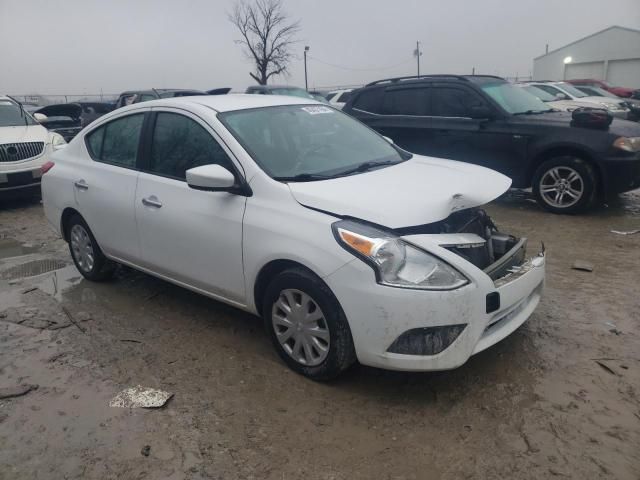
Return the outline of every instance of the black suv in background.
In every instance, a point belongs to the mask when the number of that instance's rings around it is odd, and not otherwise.
[[[353,93],[343,110],[394,141],[399,146],[413,153],[457,160],[486,166],[509,176],[516,188],[532,187],[535,197],[544,208],[556,213],[576,213],[611,195],[640,187],[640,125],[629,121],[614,119],[608,128],[587,128],[577,126],[570,113],[555,111],[536,97],[498,77],[481,76],[430,75],[389,79],[371,83]]]

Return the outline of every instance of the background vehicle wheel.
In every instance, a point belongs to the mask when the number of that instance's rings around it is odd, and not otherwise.
[[[546,209],[554,213],[572,214],[584,211],[594,203],[597,187],[596,174],[592,166],[580,158],[569,156],[562,156],[553,158],[541,164],[535,172],[532,183],[534,194],[538,203]]]
[[[74,215],[69,221],[67,225],[67,237],[72,258],[77,268],[84,277],[93,281],[103,281],[111,278],[115,270],[116,264],[105,257],[97,243],[90,229],[82,217],[78,215]]]
[[[270,283],[265,294],[263,306],[263,317],[272,341],[279,355],[291,369],[314,380],[328,380],[334,378],[351,365],[356,359],[351,333],[344,313],[336,298],[324,282],[311,273],[301,268],[293,268],[278,274]]]

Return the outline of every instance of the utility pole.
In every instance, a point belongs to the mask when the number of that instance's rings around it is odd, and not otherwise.
[[[416,41],[416,48],[414,51],[414,56],[416,56],[417,62],[417,72],[418,78],[420,75],[420,57],[422,54],[422,52],[420,50],[420,42],[418,41]]]
[[[309,91],[308,90],[308,86],[307,69],[307,51],[308,53],[310,47],[309,46],[305,46],[304,49],[304,62],[305,82],[305,90]]]
[[[472,75],[475,75],[475,67],[472,67]]]

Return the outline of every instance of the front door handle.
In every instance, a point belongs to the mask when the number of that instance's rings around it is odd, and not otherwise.
[[[79,189],[84,190],[88,190],[89,186],[84,179],[82,179],[75,182],[74,181],[74,186]]]
[[[157,208],[161,208],[162,204],[155,195],[151,195],[153,196],[142,198],[142,204],[146,206]]]

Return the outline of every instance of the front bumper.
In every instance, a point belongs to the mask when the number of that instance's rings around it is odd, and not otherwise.
[[[0,192],[7,192],[30,188],[39,188],[40,186],[42,173],[40,167],[36,168],[31,168],[12,171],[0,171]]]
[[[612,155],[603,159],[599,164],[602,175],[604,191],[608,196],[633,190],[640,187],[640,152],[624,154],[623,153]]]
[[[459,289],[448,291],[411,290],[384,286],[376,283],[372,269],[362,261],[356,259],[324,279],[337,297],[349,322],[358,360],[365,365],[393,370],[424,371],[452,369],[461,366],[473,355],[480,352],[508,336],[530,317],[540,300],[545,278],[545,258],[542,254],[528,261],[517,271],[494,282],[486,273],[444,248],[428,249],[462,271],[470,280],[469,284]],[[403,333],[411,329],[466,324],[465,328],[449,347],[435,355],[409,355],[388,352],[388,348]],[[487,314],[487,295],[497,291],[500,296],[500,308],[496,311]]]

